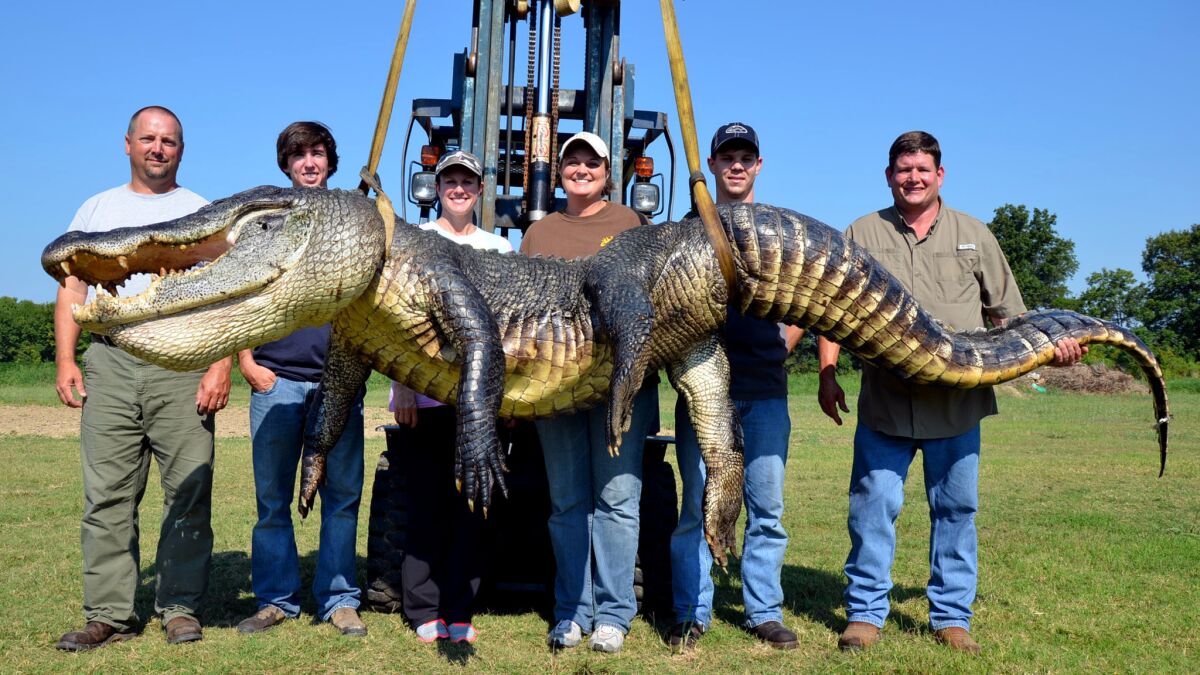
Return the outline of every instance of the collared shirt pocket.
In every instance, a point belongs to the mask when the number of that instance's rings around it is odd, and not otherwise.
[[[933,257],[934,276],[937,282],[939,296],[943,302],[956,304],[970,302],[978,302],[980,298],[979,276],[980,272],[980,256],[977,250],[959,250],[950,252],[935,253]]]

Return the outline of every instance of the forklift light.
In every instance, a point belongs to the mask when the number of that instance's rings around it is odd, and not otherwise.
[[[654,173],[654,161],[652,157],[642,156],[644,157],[638,157],[635,161],[635,171],[637,176],[645,178],[651,177]]]
[[[441,147],[434,145],[423,145],[421,148],[421,156],[420,163],[427,168],[431,168],[435,166],[443,153]]]
[[[631,207],[635,210],[645,214],[653,214],[659,210],[660,198],[660,192],[659,188],[656,184],[648,182],[638,182],[633,185],[631,200]]]
[[[437,199],[436,178],[436,174],[430,171],[421,171],[413,174],[411,179],[410,192],[412,200],[420,204],[431,204]]]

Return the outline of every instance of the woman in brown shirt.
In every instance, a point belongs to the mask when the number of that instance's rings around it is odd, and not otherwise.
[[[605,406],[536,422],[543,450],[552,505],[549,528],[557,564],[554,616],[556,623],[546,639],[551,648],[575,647],[588,632],[592,650],[619,652],[637,609],[633,580],[638,541],[643,442],[657,410],[656,386],[643,386],[636,399],[631,427],[623,437],[619,457],[608,456],[605,425],[609,409]],[[521,244],[524,255],[544,255],[570,259],[594,255],[618,233],[647,222],[630,208],[602,199],[612,188],[609,153],[606,144],[596,135],[584,131],[570,138],[560,151],[559,178],[568,201],[565,210],[551,214],[529,228]]]

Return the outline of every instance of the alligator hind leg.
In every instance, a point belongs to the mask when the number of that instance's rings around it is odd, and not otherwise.
[[[314,504],[317,489],[325,477],[327,453],[334,447],[341,436],[352,408],[357,404],[359,392],[372,370],[354,353],[340,342],[336,333],[331,338],[322,380],[315,395],[316,422],[306,434],[302,462],[300,492],[297,506],[301,517],[305,517]]]
[[[668,375],[672,384],[684,399],[696,434],[707,475],[704,494],[704,512],[705,536],[715,561],[724,568],[727,562],[726,551],[733,551],[736,541],[736,524],[743,498],[743,451],[741,430],[736,411],[729,397],[729,364],[722,344],[717,336],[711,335],[684,355],[682,360],[668,366]]]
[[[600,320],[600,332],[612,342],[614,367],[609,396],[610,402],[606,433],[607,446],[611,455],[618,455],[621,435],[631,427],[634,401],[642,386],[650,358],[649,342],[654,313],[648,291],[644,286],[631,283],[627,271],[619,279],[617,274],[589,274],[587,289]]]

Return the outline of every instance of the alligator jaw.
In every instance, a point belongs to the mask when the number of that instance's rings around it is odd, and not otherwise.
[[[159,289],[166,283],[186,283],[192,280],[187,278],[209,273],[210,265],[188,271],[165,271],[165,276],[154,275],[147,290],[135,296],[121,297],[105,292],[104,286],[98,285],[94,300],[82,306],[73,305],[72,310],[75,321],[83,328],[95,333],[108,334],[117,327],[163,318],[196,309],[211,307],[215,300],[219,301],[236,299],[259,291],[282,276],[284,270],[275,268],[265,275],[244,282],[233,291],[226,291],[218,298],[198,295],[187,299],[159,303]]]
[[[47,269],[60,283],[68,276],[74,276],[88,285],[115,286],[124,282],[131,275],[141,273],[165,275],[169,273],[186,270],[200,263],[211,262],[227,251],[231,244],[226,240],[231,227],[227,226],[195,241],[164,242],[151,239],[127,249],[106,251],[81,248],[69,254]]]

